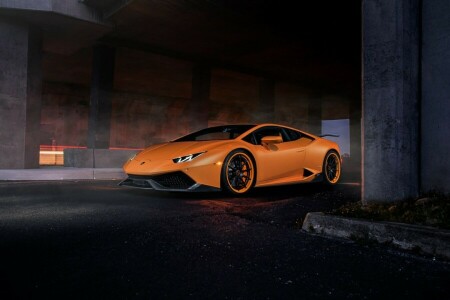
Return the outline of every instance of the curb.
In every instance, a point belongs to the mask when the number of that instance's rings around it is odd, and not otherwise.
[[[0,170],[0,180],[10,181],[21,180],[84,180],[82,179],[97,180],[124,179],[127,177],[121,168],[44,168],[40,169],[22,169]]]
[[[427,254],[441,257],[450,260],[450,231],[431,227],[389,222],[374,222],[358,219],[329,215],[319,212],[309,212],[306,216],[302,226],[302,230],[312,233],[355,240],[375,241],[379,243],[391,244],[402,249],[411,250],[417,250]]]

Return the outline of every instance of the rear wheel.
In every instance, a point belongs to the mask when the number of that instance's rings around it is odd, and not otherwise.
[[[245,151],[237,149],[231,152],[226,158],[222,167],[222,187],[224,190],[234,194],[243,194],[251,190],[254,185],[255,181],[255,168],[254,163],[252,159],[249,154]]]
[[[332,150],[327,153],[324,160],[323,165],[323,171],[324,183],[327,185],[335,185],[339,181],[341,174],[341,161],[339,155],[336,151]]]

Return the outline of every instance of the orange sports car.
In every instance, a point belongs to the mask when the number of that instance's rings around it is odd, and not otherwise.
[[[256,187],[303,183],[317,181],[322,181],[328,185],[335,185],[339,180],[341,173],[341,160],[339,147],[335,142],[289,127],[273,124],[263,124],[259,125],[229,125],[206,128],[166,143],[158,144],[148,147],[127,161],[123,167],[129,177],[119,185],[169,191],[203,191],[222,190],[237,194],[243,194]]]

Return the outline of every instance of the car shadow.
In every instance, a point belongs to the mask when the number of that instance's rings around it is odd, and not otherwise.
[[[347,198],[351,201],[360,199],[360,188],[359,184],[339,184],[332,187],[324,185],[320,183],[310,183],[308,184],[299,184],[283,186],[279,186],[255,188],[247,194],[243,195],[235,195],[224,192],[171,192],[150,190],[146,190],[130,188],[124,188],[124,193],[131,194],[138,196],[143,196],[160,198],[170,200],[219,200],[228,202],[233,201],[241,202],[247,200],[251,200],[261,202],[269,202],[297,198],[319,197],[323,199],[330,198]]]

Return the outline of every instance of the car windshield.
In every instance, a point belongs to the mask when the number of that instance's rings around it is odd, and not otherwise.
[[[243,133],[255,126],[256,125],[228,125],[224,126],[219,126],[207,128],[190,134],[182,137],[173,141],[173,142],[196,141],[222,140],[228,140],[235,139]]]

